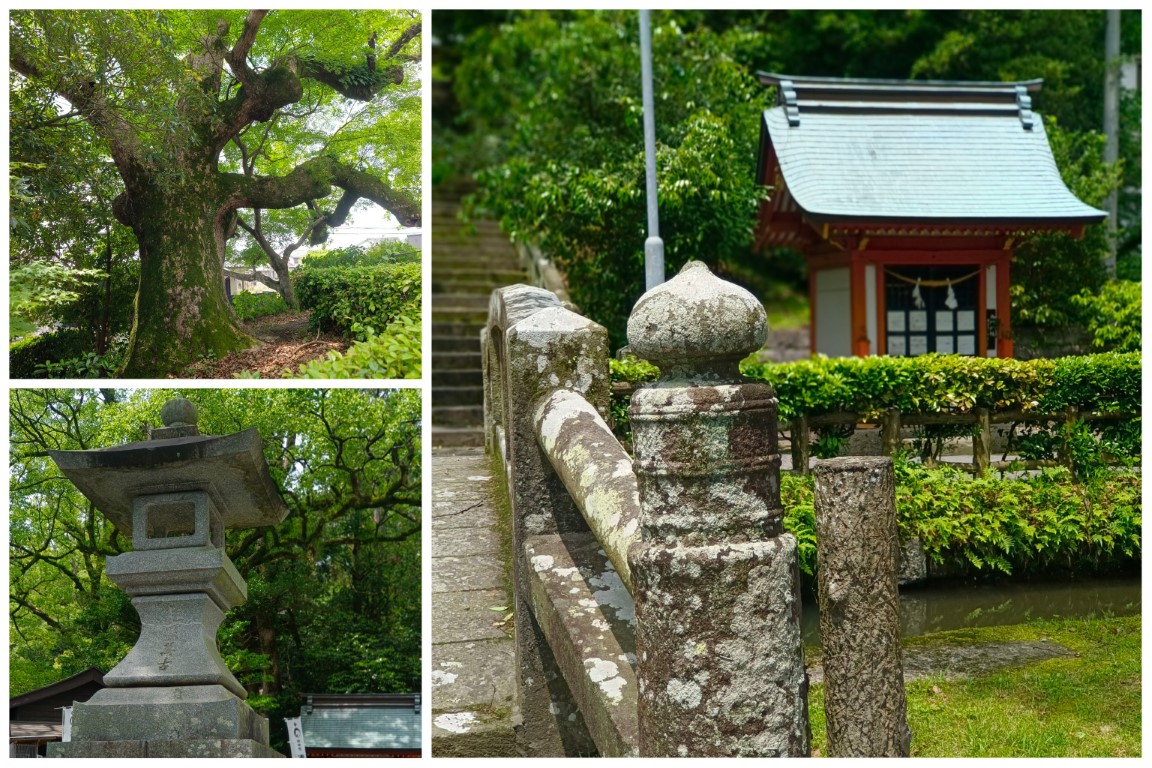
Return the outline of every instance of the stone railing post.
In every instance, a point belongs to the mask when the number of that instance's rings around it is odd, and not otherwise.
[[[799,576],[795,538],[782,530],[777,439],[777,401],[770,385],[741,378],[738,361],[761,347],[766,335],[766,312],[750,293],[713,276],[704,264],[692,261],[672,280],[648,292],[638,302],[627,324],[632,350],[661,368],[661,379],[636,391],[630,409],[642,510],[641,539],[629,550],[636,610],[639,739],[641,756],[806,756],[809,752],[807,685],[800,630]]]
[[[892,458],[884,457],[846,457],[817,462],[813,469],[815,491],[814,500],[818,546],[820,618],[823,652],[825,706],[829,757],[909,757],[911,733],[908,726],[900,644],[900,617],[897,581],[899,550]]]
[[[581,393],[600,413],[606,413],[609,395],[607,333],[603,327],[560,306],[555,296],[538,288],[514,286],[495,291],[490,312],[489,343],[495,342],[502,351],[500,389],[506,445],[506,470],[513,523],[516,646],[519,671],[520,742],[525,754],[537,756],[592,753],[595,749],[530,608],[528,570],[531,566],[525,561],[524,542],[530,536],[588,530],[587,524],[538,444],[534,419],[538,401],[555,389],[564,388]]]

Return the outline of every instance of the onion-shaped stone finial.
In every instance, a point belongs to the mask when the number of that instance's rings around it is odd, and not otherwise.
[[[675,277],[643,295],[635,305],[627,325],[629,345],[634,353],[661,368],[662,378],[678,375],[738,376],[738,361],[762,347],[767,335],[766,312],[758,300],[745,289],[714,276],[703,262],[692,261],[687,263]]]
[[[188,426],[196,426],[198,419],[198,407],[187,398],[177,397],[166,402],[161,408],[161,420],[165,427]]]

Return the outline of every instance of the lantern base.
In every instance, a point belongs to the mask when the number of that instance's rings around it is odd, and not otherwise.
[[[267,745],[269,741],[268,722],[245,702],[220,685],[194,685],[190,686],[106,688],[96,693],[89,701],[75,704],[73,709],[71,743],[117,742],[226,741],[254,741]]]
[[[252,740],[241,739],[157,741],[141,741],[77,742],[48,744],[48,758],[279,758],[286,757],[267,746]]]

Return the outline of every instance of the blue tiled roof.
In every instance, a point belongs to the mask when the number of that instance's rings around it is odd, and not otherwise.
[[[418,709],[410,701],[405,704],[384,704],[368,697],[358,702],[356,696],[351,695],[338,703],[316,704],[310,713],[302,710],[300,718],[306,747],[320,748],[420,750],[421,745],[421,720]]]
[[[786,186],[797,204],[814,220],[930,221],[935,220],[1032,222],[1037,224],[1088,223],[1102,220],[1106,214],[1079,201],[1061,181],[1040,117],[1017,107],[1011,83],[983,104],[978,89],[970,89],[949,104],[947,84],[905,84],[914,87],[901,94],[902,84],[876,81],[845,81],[845,93],[822,93],[817,90],[832,88],[830,79],[812,86],[811,96],[805,100],[804,82],[796,81],[790,102],[763,112],[764,129],[775,151]]]

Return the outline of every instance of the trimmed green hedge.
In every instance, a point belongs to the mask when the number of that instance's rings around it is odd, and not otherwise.
[[[421,286],[421,267],[419,263],[300,269],[295,278],[296,291],[302,308],[311,309],[310,324],[312,328],[349,336],[355,334],[363,338],[381,331],[402,315],[420,318]]]
[[[905,413],[970,413],[975,407],[1043,413],[1058,413],[1071,406],[1086,411],[1139,413],[1141,409],[1141,354],[1134,352],[1023,361],[934,354],[913,357],[815,358],[809,360],[776,364],[745,361],[740,368],[745,375],[769,382],[777,392],[781,420],[828,413],[853,412],[874,419],[893,406]],[[612,380],[636,383],[655,380],[659,370],[642,360],[610,361]]]
[[[394,240],[385,240],[366,249],[359,246],[350,246],[338,249],[311,252],[304,257],[300,268],[305,270],[401,263],[420,263],[420,250],[405,242]]]
[[[1139,353],[1110,353],[1097,355],[1025,361],[932,354],[913,357],[820,358],[783,364],[746,363],[741,367],[745,375],[769,382],[777,392],[781,419],[835,412],[854,412],[873,419],[893,406],[905,413],[970,413],[975,407],[1054,414],[1072,406],[1084,411],[1141,412],[1141,357]]]
[[[10,345],[10,377],[15,379],[22,378],[46,378],[43,367],[38,371],[38,367],[48,363],[78,357],[91,350],[92,342],[87,332],[79,329],[64,329],[42,334],[25,339]]]
[[[1132,473],[1113,473],[1086,483],[1075,482],[1068,470],[1058,468],[1020,479],[974,478],[947,467],[931,469],[896,459],[896,502],[901,538],[919,537],[928,556],[954,573],[1000,572],[1005,574],[1088,573],[1116,567],[1140,558],[1142,511],[1140,476]],[[781,486],[786,528],[797,536],[801,569],[811,576],[817,568],[812,478],[782,473]]]

